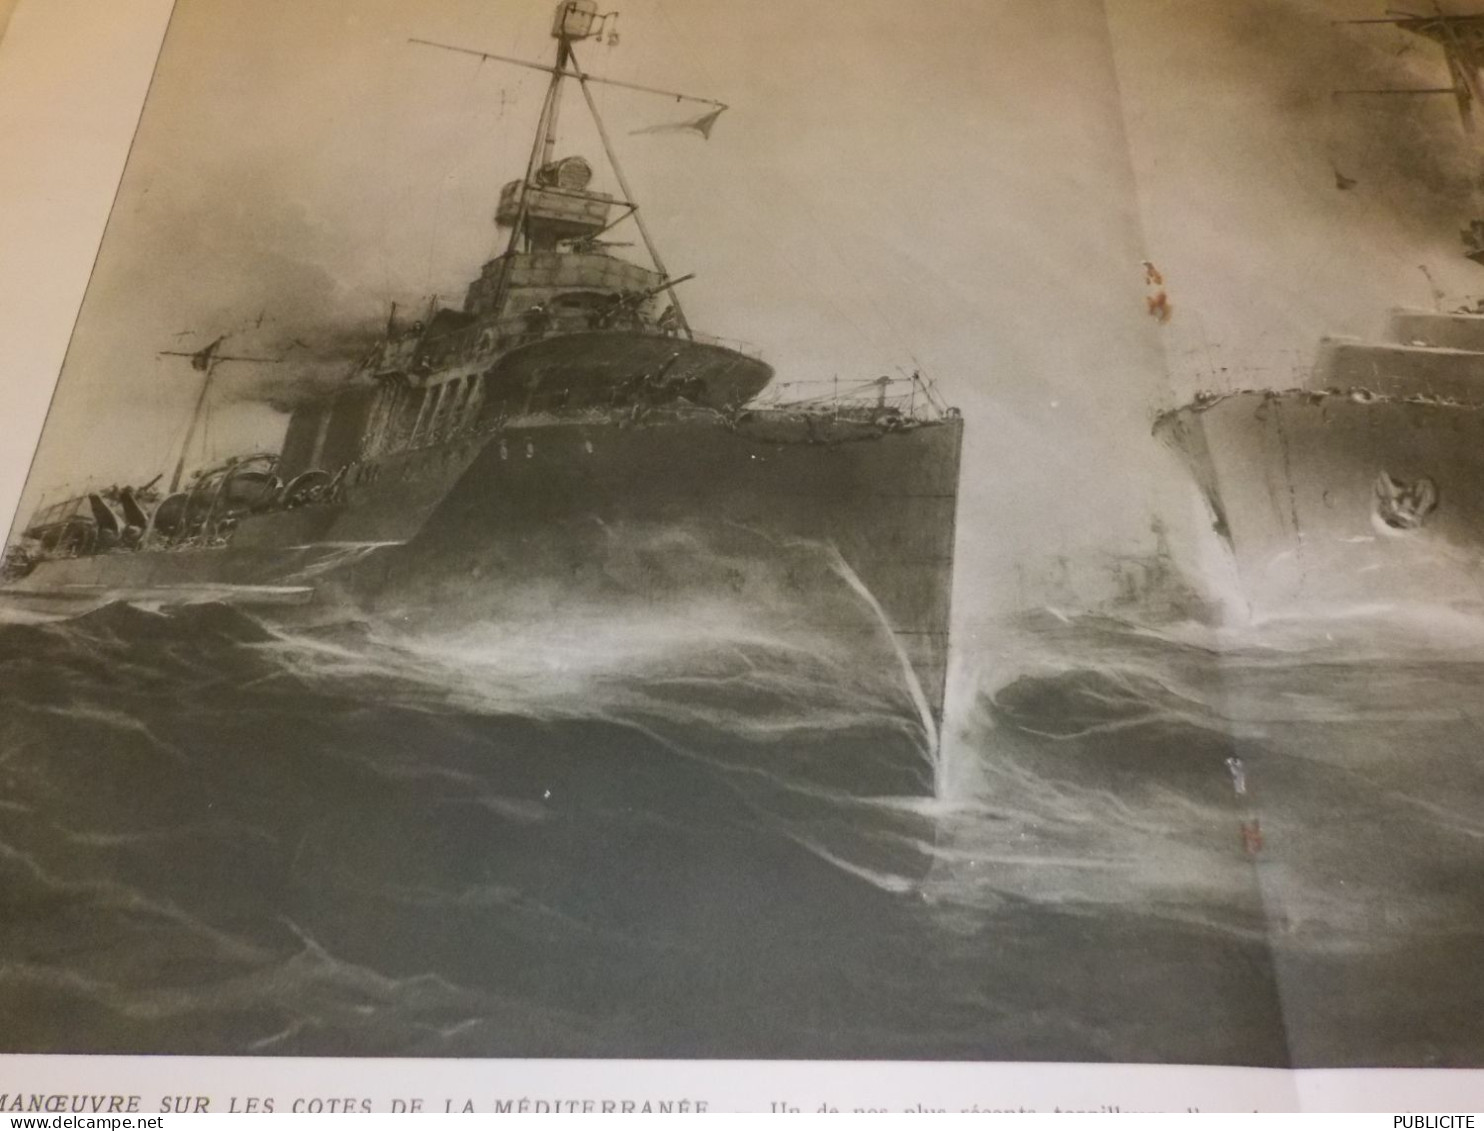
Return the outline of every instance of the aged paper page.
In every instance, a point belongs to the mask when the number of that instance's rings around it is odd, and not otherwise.
[[[0,44],[0,345],[3,513],[15,511],[0,637],[12,663],[0,875],[18,908],[0,934],[7,1104],[86,1090],[158,1110],[569,1110],[1280,1109],[1430,1102],[1473,1076],[1289,1070],[1476,1065],[1479,1024],[1442,987],[1474,984],[1467,648],[1361,709],[1366,679],[1394,666],[1389,635],[1352,611],[1318,629],[1254,616],[1239,543],[1243,474],[1216,474],[1155,424],[1250,384],[1286,389],[1325,331],[1358,333],[1434,252],[1433,286],[1469,286],[1435,238],[1387,232],[1387,268],[1344,297],[1357,229],[1325,201],[1296,212],[1253,165],[1282,142],[1291,177],[1349,195],[1375,148],[1303,166],[1312,123],[1255,113],[1276,101],[1241,19],[1170,21],[1159,3],[631,5],[617,21],[585,5],[440,3],[26,2]],[[1438,469],[1388,464],[1378,519],[1435,531]],[[1258,5],[1257,28],[1298,20],[1313,41],[1319,5]],[[1171,78],[1192,43],[1235,61],[1218,74]],[[1326,652],[1340,624],[1359,634],[1361,666]],[[1240,120],[1205,138],[1196,125],[1235,107]],[[1267,498],[1278,471],[1249,468]]]

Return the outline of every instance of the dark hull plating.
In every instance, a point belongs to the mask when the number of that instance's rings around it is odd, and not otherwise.
[[[457,625],[588,597],[644,607],[714,596],[812,631],[822,646],[856,658],[870,653],[904,690],[903,703],[941,720],[946,675],[961,422],[950,420],[892,431],[848,430],[842,440],[799,439],[796,423],[770,431],[766,416],[745,428],[705,410],[655,412],[638,423],[598,413],[516,420],[495,431],[362,463],[349,478],[342,501],[246,517],[224,545],[46,560],[5,591],[35,600],[220,599],[279,606],[284,618],[318,617],[349,606],[370,609],[410,626]],[[895,770],[880,786],[890,792],[924,788],[927,766]]]

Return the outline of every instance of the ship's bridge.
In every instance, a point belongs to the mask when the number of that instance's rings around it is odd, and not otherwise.
[[[522,316],[534,307],[551,305],[554,314],[567,306],[579,308],[626,293],[653,291],[663,280],[658,273],[599,250],[551,251],[505,254],[484,264],[480,277],[472,282],[466,293],[463,311],[481,318]]]
[[[529,180],[510,181],[503,189],[495,217],[497,225],[523,238],[524,251],[516,251],[521,241],[513,238],[508,252],[488,262],[466,292],[464,314],[494,325],[496,336],[504,337],[522,318],[542,325],[529,327],[540,331],[594,329],[613,312],[615,301],[634,295],[625,313],[635,318],[648,313],[653,294],[665,279],[662,274],[611,255],[598,238],[608,229],[613,205],[634,206],[591,188],[592,166],[578,155],[543,164]]]

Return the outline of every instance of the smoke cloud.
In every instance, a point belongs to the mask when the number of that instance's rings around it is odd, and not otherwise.
[[[221,403],[260,402],[281,413],[291,413],[296,407],[330,396],[354,379],[359,367],[381,337],[386,321],[364,320],[358,323],[328,324],[294,318],[285,320],[289,325],[273,326],[265,320],[265,326],[232,342],[258,339],[262,344],[253,346],[254,356],[277,357],[278,363],[253,366],[250,372],[237,375],[224,387]]]
[[[264,180],[262,170],[247,164],[214,172],[208,184],[232,183],[237,191],[229,201],[180,186],[147,194],[133,211],[130,238],[149,253],[129,261],[107,287],[131,295],[131,309],[141,316],[127,335],[143,357],[165,350],[191,352],[222,336],[222,355],[274,359],[265,363],[239,362],[221,370],[216,387],[219,404],[259,402],[283,413],[343,386],[376,343],[386,323],[392,300],[408,309],[418,301],[417,295],[374,293],[345,266],[356,254],[331,227],[313,222],[304,210]]]

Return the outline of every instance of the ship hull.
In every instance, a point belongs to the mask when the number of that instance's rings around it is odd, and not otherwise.
[[[1484,408],[1450,399],[1296,390],[1244,392],[1180,408],[1161,417],[1155,430],[1186,462],[1208,507],[1212,525],[1230,551],[1245,600],[1254,611],[1300,606],[1409,602],[1478,606],[1484,599]],[[1426,488],[1427,503],[1399,514],[1390,496]]]
[[[363,463],[352,470],[340,501],[244,518],[226,545],[42,560],[28,576],[6,583],[7,594],[46,603],[114,599],[235,600],[295,621],[363,608],[410,629],[453,628],[589,599],[613,607],[754,610],[760,621],[785,624],[857,666],[868,659],[897,688],[904,712],[920,714],[929,733],[941,722],[946,674],[961,424],[952,420],[894,430],[821,427],[794,419],[735,421],[710,411],[655,412],[640,420],[609,414],[510,421],[496,431]],[[900,759],[868,777],[865,792],[908,793],[932,789],[931,765],[925,760]]]

